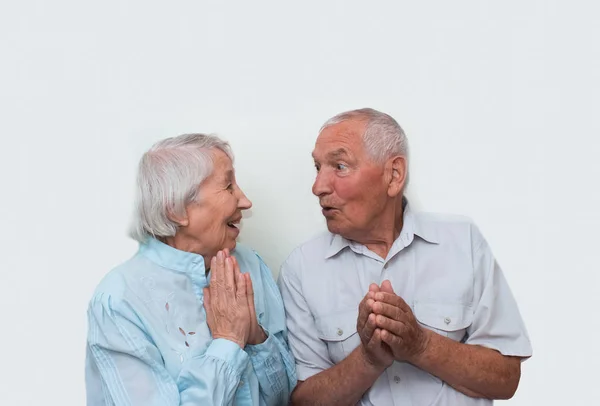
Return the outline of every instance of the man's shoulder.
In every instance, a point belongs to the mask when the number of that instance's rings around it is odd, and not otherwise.
[[[414,214],[416,223],[423,229],[434,233],[441,242],[458,241],[471,243],[473,239],[479,240],[481,237],[479,230],[472,218],[462,215],[446,213],[422,212],[415,212]]]
[[[426,223],[434,226],[443,227],[461,227],[470,226],[474,224],[473,220],[469,217],[462,215],[447,213],[425,212],[414,212],[415,218],[420,222]]]
[[[283,267],[287,265],[302,263],[307,261],[316,260],[324,260],[327,252],[335,235],[327,231],[318,234],[312,238],[297,246],[293,249],[284,262]]]

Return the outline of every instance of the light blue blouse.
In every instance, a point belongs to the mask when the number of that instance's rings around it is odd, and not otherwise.
[[[148,243],[141,244],[138,254],[109,273],[98,286],[90,302],[88,313],[89,326],[87,348],[86,371],[87,405],[285,405],[296,383],[295,362],[288,348],[284,309],[280,294],[269,269],[253,250],[238,244],[233,253],[243,273],[250,273],[253,282],[256,312],[259,323],[268,335],[267,341],[258,345],[248,345],[242,350],[236,343],[223,339],[213,339],[206,322],[206,314],[203,305],[203,289],[208,283],[202,256],[177,250],[154,239],[149,239]]]

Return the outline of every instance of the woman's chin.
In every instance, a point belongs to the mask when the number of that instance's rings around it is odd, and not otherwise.
[[[237,241],[235,240],[231,240],[226,243],[224,247],[225,248],[230,249],[228,250],[233,251],[235,248],[237,244]]]

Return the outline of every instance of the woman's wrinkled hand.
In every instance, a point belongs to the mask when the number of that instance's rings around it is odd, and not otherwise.
[[[267,335],[259,324],[257,318],[254,300],[254,293],[252,281],[249,273],[242,274],[238,263],[235,257],[231,256],[233,262],[235,275],[242,275],[246,281],[246,290],[251,323],[249,337],[247,344],[254,345],[262,343],[267,339]],[[227,249],[224,253],[228,254]]]
[[[223,338],[235,342],[243,349],[249,341],[252,325],[251,313],[248,294],[247,277],[239,271],[236,260],[229,256],[227,252],[219,251],[216,257],[211,259],[211,275],[209,287],[204,288],[204,306],[206,310],[208,326],[214,339]],[[252,309],[254,308],[252,301]]]

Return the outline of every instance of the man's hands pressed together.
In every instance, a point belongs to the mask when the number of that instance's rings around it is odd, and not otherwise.
[[[357,331],[360,337],[366,360],[373,366],[384,369],[390,366],[394,360],[399,361],[414,362],[426,349],[430,338],[429,331],[419,325],[411,309],[402,298],[395,294],[390,282],[386,279],[380,287],[373,283],[369,286],[369,290],[359,305],[359,313],[357,323]]]

